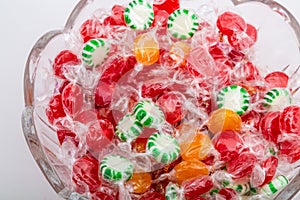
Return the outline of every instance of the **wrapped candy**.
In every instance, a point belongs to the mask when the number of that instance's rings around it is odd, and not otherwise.
[[[149,65],[153,64],[157,62],[159,58],[159,45],[158,43],[151,33],[144,33],[146,34],[142,34],[136,37],[134,43],[134,50],[135,56],[138,62],[144,65]]]
[[[184,183],[183,185],[184,195],[186,199],[192,199],[196,198],[201,195],[209,191],[213,188],[213,184],[212,179],[208,176],[202,176],[202,177],[194,179],[191,180]]]
[[[152,181],[151,175],[149,173],[145,173],[141,172],[143,173],[134,173],[132,177],[129,181],[126,182],[126,187],[128,187],[130,192],[132,192],[136,194],[142,194],[146,192],[150,189]]]
[[[63,108],[62,102],[62,98],[61,94],[57,94],[51,98],[45,111],[46,114],[49,122],[52,124],[53,124],[60,118],[62,118],[66,116],[66,114]]]
[[[141,100],[136,106],[133,112],[136,117],[137,120],[144,126],[155,128],[159,127],[164,122],[165,118],[164,114],[163,113],[159,107],[152,102],[148,100]]]
[[[100,164],[100,170],[102,175],[104,179],[112,181],[125,181],[131,178],[133,174],[134,169],[133,165],[130,161],[123,157],[119,156],[108,156],[104,158],[103,158]]]
[[[300,107],[296,106],[289,106],[285,108],[280,115],[280,129],[283,133],[292,134],[300,134],[300,123],[299,119],[300,113]]]
[[[110,48],[110,46],[106,40],[101,38],[96,38],[98,39],[92,39],[87,42],[84,47],[82,51],[82,59],[85,64],[89,67],[97,67],[103,63],[108,55]]]
[[[238,179],[246,176],[251,174],[255,164],[257,162],[257,158],[251,153],[243,152],[238,155],[236,159],[230,160],[227,165],[227,170],[233,177],[234,178]]]
[[[176,179],[176,181],[180,184],[185,181],[202,175],[208,175],[209,173],[209,169],[207,165],[200,161],[195,160],[191,160],[189,161],[183,161],[175,166],[173,170],[174,171],[174,175]]]
[[[93,192],[97,190],[101,183],[101,181],[98,174],[99,167],[99,163],[98,162],[95,158],[86,156],[81,158],[77,159],[73,165],[72,174],[72,179],[76,185],[78,189],[79,192],[84,192],[85,187],[89,187],[89,191]]]
[[[184,160],[192,160],[194,159],[199,160],[203,160],[208,157],[208,155],[210,152],[212,148],[212,145],[209,136],[205,134],[201,133],[196,133],[193,139],[192,139],[186,143],[181,143],[180,145],[181,151],[181,155]]]
[[[240,115],[244,114],[247,110],[249,106],[250,100],[250,96],[247,91],[247,90],[239,86],[233,85],[223,88],[218,94],[217,97],[217,103],[219,108],[224,108],[229,109],[234,111],[238,114]]]
[[[133,0],[135,1],[130,2],[128,6],[128,7],[125,8],[124,14],[124,18],[127,25],[128,26],[133,29],[142,30],[144,30],[150,27],[154,19],[154,13],[152,5],[147,2],[148,1],[140,0],[139,1]]]
[[[222,132],[214,138],[214,139],[213,143],[215,148],[220,154],[220,160],[224,161],[228,161],[235,160],[240,154],[244,148],[244,143],[243,141],[237,133],[233,131],[225,131],[227,132]]]
[[[267,92],[264,98],[265,102],[265,106],[267,106],[269,111],[279,111],[285,108],[291,104],[291,98],[292,100],[290,93],[287,89],[279,88],[273,88],[271,91]]]
[[[226,131],[235,131],[239,132],[241,130],[242,122],[241,117],[235,112],[229,109],[219,109],[211,113],[211,115],[207,124],[209,130],[214,134],[221,133],[219,132]]]
[[[150,155],[154,157],[154,159],[161,163],[166,164],[168,164],[174,161],[179,157],[180,153],[180,148],[178,143],[176,139],[171,136],[164,133],[155,133],[149,137],[147,144],[147,151]]]
[[[176,38],[182,39],[186,39],[192,37],[195,32],[198,28],[198,19],[196,15],[193,12],[186,9],[179,9],[175,11],[169,16],[168,23],[168,29],[172,36]]]
[[[184,183],[181,187],[178,185],[173,183],[169,183],[166,188],[166,199],[175,200],[185,199],[189,200],[196,199],[206,199],[204,198],[199,195],[203,195],[208,192],[213,188],[213,184],[212,179],[208,176],[203,176],[201,177],[192,179],[188,181],[184,182]]]
[[[269,87],[274,88],[286,88],[288,84],[289,79],[288,74],[287,76],[284,72],[278,71],[274,72],[273,72],[269,74],[265,77],[265,81],[266,81]]]
[[[128,114],[121,119],[116,128],[117,129],[116,134],[121,140],[126,141],[130,141],[135,139],[141,134],[142,130],[142,125],[137,119],[136,121],[136,117]]]
[[[231,12],[225,12],[219,16],[217,22],[217,26],[221,32],[225,35],[229,36],[236,32],[243,31],[246,29],[246,23],[242,17],[235,13]]]
[[[180,190],[179,186],[173,183],[169,183],[166,188],[166,195],[165,195],[167,200],[177,200],[181,198],[180,194]]]
[[[80,60],[77,55],[72,52],[68,50],[63,50],[65,51],[61,51],[56,57],[52,66],[54,73],[54,75],[60,78],[65,79],[64,72],[66,69],[65,65],[66,66],[71,65],[76,65],[80,63]]]
[[[279,176],[277,177],[267,184],[263,186],[261,190],[264,195],[268,196],[272,196],[274,195],[285,187],[288,183],[288,179],[284,176]]]

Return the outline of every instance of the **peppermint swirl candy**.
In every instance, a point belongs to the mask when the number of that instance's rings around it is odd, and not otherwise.
[[[82,60],[87,66],[92,68],[97,67],[103,63],[107,57],[110,50],[110,46],[106,40],[101,38],[97,38],[99,39],[92,39],[90,40],[86,43],[85,44],[82,51]]]
[[[219,108],[224,108],[232,110],[238,114],[241,115],[245,113],[249,106],[250,100],[250,96],[246,89],[236,85],[233,85],[225,87],[218,93],[217,98],[217,104]]]
[[[136,117],[137,120],[144,126],[152,128],[157,128],[162,125],[165,120],[165,118],[164,114],[160,108],[154,103],[150,100],[144,99],[139,102],[134,109],[134,111],[133,112]]]
[[[261,190],[263,194],[264,194],[271,197],[275,194],[280,191],[285,187],[287,186],[289,182],[287,178],[284,176],[282,175],[277,177],[267,184],[263,186]]]
[[[280,111],[291,104],[292,98],[290,93],[289,90],[288,90],[284,88],[275,88],[266,93],[266,94],[264,97],[264,104],[268,109],[270,111]]]
[[[158,162],[165,164],[169,164],[176,160],[180,155],[180,147],[178,141],[170,135],[163,133],[161,133],[157,132],[157,133],[152,134],[149,138],[147,142],[147,153],[148,153]]]
[[[249,183],[245,183],[243,184],[238,184],[233,186],[233,189],[239,193],[239,195],[244,195],[252,190],[251,189],[251,188]]]
[[[114,155],[111,155],[104,157],[100,163],[100,172],[102,175],[104,179],[115,182],[120,181],[126,181],[130,179],[132,177],[134,169],[133,164],[126,158],[119,156]]]
[[[124,11],[124,16],[125,22],[131,29],[138,30],[145,30],[149,28],[152,24],[154,20],[154,13],[152,5],[147,2],[143,0],[135,0],[131,2],[130,2]]]
[[[167,24],[168,24],[168,30],[171,34],[173,37],[181,39],[187,39],[193,36],[194,34],[197,30],[199,25],[198,20],[196,14],[189,10],[185,9],[179,9],[175,11],[169,16]]]
[[[137,138],[141,133],[143,129],[143,127],[141,123],[138,120],[137,121],[135,116],[129,114],[127,115],[126,115],[121,119],[117,125],[115,134],[123,141],[131,141]]]
[[[165,194],[166,200],[180,200],[180,189],[178,185],[173,183],[169,183],[166,188],[166,192]]]

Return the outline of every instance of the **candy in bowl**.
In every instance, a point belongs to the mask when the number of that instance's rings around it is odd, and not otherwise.
[[[22,116],[23,131],[32,154],[43,173],[57,194],[66,199],[152,200],[163,199],[172,200],[209,199],[290,199],[299,191],[300,129],[299,73],[300,57],[299,47],[300,35],[300,25],[285,7],[271,0],[233,0],[229,1],[171,0],[114,0],[109,2],[101,0],[81,0],[71,14],[63,30],[50,31],[40,38],[32,49],[25,68],[24,83],[25,109]]]

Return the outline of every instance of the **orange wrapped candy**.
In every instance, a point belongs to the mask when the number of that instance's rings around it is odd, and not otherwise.
[[[145,33],[137,36],[134,42],[134,51],[136,59],[138,62],[144,65],[149,65],[153,64],[157,62],[159,58],[159,44],[151,33]]]
[[[207,175],[209,174],[209,170],[205,163],[200,162],[202,161],[194,160],[189,160],[187,161],[183,161],[174,167],[173,171],[174,170],[177,183],[181,184],[183,181],[203,175]]]
[[[241,117],[235,112],[231,110],[227,109],[218,109],[212,113],[207,124],[209,130],[214,134],[224,131],[234,131],[238,132],[241,130],[242,122]]]
[[[184,42],[179,41],[175,43],[171,46],[170,53],[171,57],[174,61],[179,62],[183,65],[185,64],[185,60],[191,49],[191,46],[188,44]]]
[[[206,158],[212,147],[211,141],[209,136],[205,134],[201,133],[196,133],[192,141],[188,141],[185,143],[180,143],[181,155],[183,159],[184,160],[190,160],[194,159],[199,160],[203,160]]]
[[[132,177],[129,181],[126,182],[126,187],[130,188],[129,191],[136,194],[142,194],[148,191],[151,186],[152,182],[151,176],[149,173],[145,173],[141,172],[143,173],[134,173]]]

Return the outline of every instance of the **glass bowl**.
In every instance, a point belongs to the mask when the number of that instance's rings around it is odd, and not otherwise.
[[[63,160],[61,147],[57,138],[55,129],[48,121],[44,111],[47,104],[54,90],[57,86],[56,79],[51,76],[51,66],[56,55],[61,51],[65,49],[71,49],[75,52],[80,52],[80,40],[79,31],[80,27],[84,21],[91,17],[102,17],[104,10],[110,10],[114,4],[126,5],[130,0],[115,0],[111,1],[95,0],[81,0],[74,9],[68,19],[64,29],[51,31],[42,36],[35,44],[30,53],[26,64],[24,76],[24,89],[25,107],[22,117],[22,122],[23,132],[29,147],[33,156],[44,175],[57,194],[66,199],[88,199],[88,197],[77,193],[73,190],[70,181],[70,169],[65,166],[65,161]],[[218,14],[227,9],[237,12],[242,15],[245,20],[255,26],[259,31],[259,38],[253,49],[255,49],[255,63],[266,67],[261,71],[264,75],[271,71],[283,71],[291,77],[296,77],[291,80],[291,84],[295,87],[293,92],[295,99],[299,102],[300,97],[297,86],[300,87],[300,80],[297,75],[300,64],[300,28],[299,24],[291,13],[281,5],[274,1],[270,0],[238,0],[224,1],[216,3],[212,1],[188,0],[181,0],[181,6],[185,8],[195,9],[195,6],[199,8],[201,2],[202,10],[202,14],[208,16],[209,20],[214,20],[214,5],[217,5]],[[296,173],[287,187],[278,194],[274,199],[292,199],[300,189],[300,173]],[[89,94],[85,94],[87,99],[89,98]],[[70,162],[75,161],[71,159]]]

